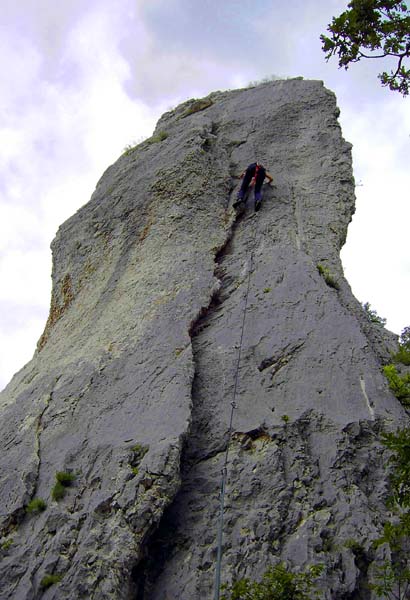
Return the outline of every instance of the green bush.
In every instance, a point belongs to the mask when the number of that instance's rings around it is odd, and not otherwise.
[[[386,325],[387,319],[384,318],[379,316],[375,310],[372,310],[369,302],[366,302],[362,304],[363,310],[364,310],[369,321],[384,326]]]
[[[64,486],[67,487],[71,485],[71,484],[76,478],[75,474],[68,472],[67,472],[60,471],[56,473],[56,481],[60,483]]]
[[[394,394],[400,401],[403,405],[408,406],[410,405],[410,374],[406,374],[402,376],[400,376],[396,368],[393,364],[383,366],[383,371],[388,380],[390,388]]]
[[[53,500],[58,501],[62,499],[66,494],[66,487],[61,484],[60,482],[56,482],[52,489],[51,494]]]
[[[339,290],[339,284],[331,273],[329,269],[321,264],[318,264],[317,267],[319,273],[324,279],[327,285],[337,290]]]
[[[393,500],[400,506],[406,508],[410,507],[410,427],[399,429],[392,433],[384,433],[381,437],[382,443],[393,453],[389,459],[389,463],[393,468],[393,472],[390,478],[390,482],[393,493]]]
[[[223,589],[227,592],[223,595],[222,600],[312,600],[320,597],[316,591],[314,582],[323,570],[323,565],[316,565],[301,573],[294,573],[288,570],[285,565],[282,563],[267,569],[260,582],[252,582],[246,578],[236,581],[229,587],[225,585]]]
[[[399,351],[393,356],[393,360],[408,366],[410,365],[410,327],[405,327],[402,332],[400,336],[399,345]]]
[[[370,589],[374,590],[378,597],[391,600],[403,600],[408,597],[407,591],[410,585],[410,562],[409,558],[410,522],[410,426],[391,433],[385,433],[381,435],[382,442],[392,453],[389,459],[389,463],[392,467],[390,478],[390,487],[392,494],[388,501],[389,510],[394,514],[390,521],[385,522],[382,535],[373,542],[374,547],[389,547],[389,552],[383,553],[389,557],[376,567]]]
[[[47,589],[53,585],[61,581],[62,577],[62,575],[52,574],[46,574],[41,580],[40,585],[42,589]]]
[[[68,472],[58,471],[55,476],[56,482],[52,489],[51,495],[54,501],[58,501],[65,497],[67,491],[66,488],[69,487],[76,478],[75,474]]]
[[[30,501],[26,507],[26,512],[30,514],[34,514],[36,513],[43,512],[47,507],[47,505],[45,501],[41,498],[35,498]]]

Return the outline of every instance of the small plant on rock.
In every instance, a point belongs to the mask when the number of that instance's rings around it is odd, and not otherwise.
[[[328,268],[319,263],[317,267],[319,273],[323,278],[328,286],[333,288],[337,290],[339,290],[339,285],[338,283]]]
[[[51,493],[53,500],[58,501],[62,499],[66,494],[67,490],[66,488],[70,486],[76,478],[76,477],[73,473],[60,471],[56,473],[55,479],[56,477],[56,482],[52,489]]]
[[[60,471],[56,473],[56,481],[60,483],[64,486],[67,487],[71,485],[73,481],[75,481],[76,477],[74,473],[68,472]]]
[[[62,577],[62,575],[52,574],[46,574],[41,580],[40,585],[43,590],[47,589],[53,585],[61,581]]]
[[[13,538],[10,538],[3,542],[2,541],[1,548],[2,550],[6,551],[12,546],[13,542]]]
[[[158,143],[168,138],[169,134],[165,131],[160,131],[159,133],[154,136],[153,136],[147,140],[146,140],[149,144]]]
[[[372,310],[369,302],[366,302],[362,304],[363,309],[366,314],[367,317],[370,322],[380,324],[378,325],[384,326],[386,325],[387,319],[384,318],[379,316],[375,310]]]
[[[139,475],[139,466],[142,460],[149,449],[148,447],[138,443],[130,448],[132,454],[129,459],[129,463],[132,472],[134,476]]]
[[[26,512],[30,514],[34,514],[42,512],[47,508],[47,505],[45,501],[41,498],[33,498],[28,504],[26,507]]]

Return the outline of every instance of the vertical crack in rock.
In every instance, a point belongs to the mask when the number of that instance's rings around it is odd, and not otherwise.
[[[36,496],[41,468],[41,435],[44,427],[43,420],[44,416],[50,405],[52,398],[53,392],[49,392],[51,393],[44,398],[44,407],[37,419],[35,430],[35,453],[37,457],[37,471],[35,477],[35,481],[33,486],[32,499]]]
[[[156,531],[147,543],[146,552],[146,558],[134,570],[133,577],[137,584],[137,591],[134,600],[149,600],[156,597],[156,581],[160,576],[169,556],[179,549],[180,544],[185,545],[180,535],[178,524],[180,503],[185,501],[186,489],[192,487],[192,475],[197,464],[212,459],[220,459],[222,454],[226,449],[227,439],[225,430],[217,441],[216,447],[211,434],[207,429],[206,422],[211,419],[206,407],[201,401],[199,389],[201,385],[201,365],[197,340],[198,336],[211,325],[213,321],[218,320],[224,309],[223,304],[225,299],[230,297],[229,290],[232,284],[231,278],[226,275],[223,266],[224,258],[232,252],[231,248],[235,238],[235,232],[241,225],[244,219],[244,213],[233,221],[229,230],[225,241],[215,254],[215,267],[214,272],[218,280],[218,284],[214,289],[207,308],[202,309],[198,317],[191,326],[190,333],[193,354],[194,374],[192,385],[192,405],[190,429],[183,447],[181,462],[181,486],[171,505],[166,509]],[[235,289],[241,284],[240,280],[233,285]],[[224,381],[221,388],[225,388]]]

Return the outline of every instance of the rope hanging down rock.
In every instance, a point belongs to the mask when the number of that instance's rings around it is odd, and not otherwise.
[[[214,600],[219,600],[220,596],[221,578],[222,548],[223,542],[224,512],[226,485],[228,469],[227,470],[230,444],[232,438],[233,428],[233,422],[234,412],[237,407],[236,401],[236,397],[239,378],[239,372],[242,350],[242,346],[246,317],[251,277],[253,269],[254,252],[256,247],[258,227],[258,219],[256,219],[256,225],[254,229],[253,245],[250,254],[248,277],[243,314],[239,347],[237,361],[234,378],[234,385],[233,398],[231,402],[231,409],[228,433],[228,437],[223,465],[220,492],[220,510],[217,543],[217,558],[215,574]]]

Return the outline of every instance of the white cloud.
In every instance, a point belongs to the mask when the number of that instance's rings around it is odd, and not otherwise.
[[[345,0],[301,1],[278,8],[268,0],[193,3],[188,0],[154,0],[148,4],[129,0],[96,0],[59,3],[43,0],[40,12],[37,0],[25,0],[24,4],[3,0],[2,17],[9,21],[0,38],[0,195],[1,304],[3,320],[0,324],[0,342],[7,353],[0,366],[0,386],[30,357],[45,321],[49,303],[50,279],[50,255],[48,246],[58,226],[89,198],[103,170],[118,157],[125,145],[150,134],[158,117],[165,110],[188,97],[205,95],[213,90],[239,86],[273,73],[326,79],[327,86],[336,91],[341,109],[344,136],[354,144],[353,154],[356,178],[364,184],[358,188],[357,213],[350,229],[343,256],[347,275],[359,299],[369,301],[397,332],[409,321],[405,297],[409,290],[409,264],[406,240],[409,141],[410,126],[407,102],[380,88],[375,76],[380,69],[378,63],[354,65],[348,72],[338,70],[336,61],[325,63],[318,37],[332,17],[345,8]],[[16,327],[10,338],[10,322]]]

